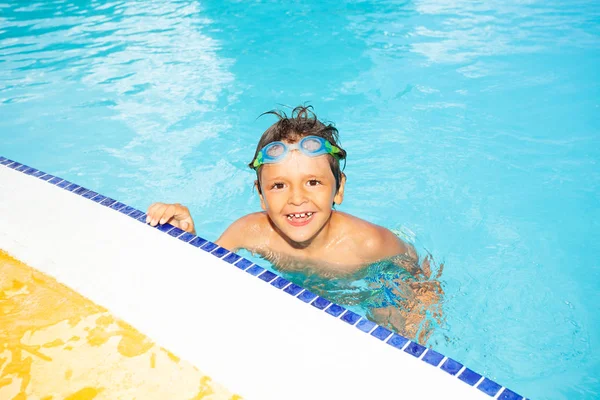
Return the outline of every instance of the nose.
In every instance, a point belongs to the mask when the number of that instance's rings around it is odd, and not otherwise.
[[[288,204],[299,206],[308,201],[304,190],[301,186],[299,187],[294,187],[290,192],[290,194],[288,200]]]

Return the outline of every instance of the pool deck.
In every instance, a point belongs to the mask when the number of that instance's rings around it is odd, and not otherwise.
[[[418,358],[350,325],[248,273],[204,250],[148,226],[124,214],[30,175],[0,164],[0,247],[22,261],[53,277],[104,307],[180,357],[196,365],[221,384],[249,399],[385,399],[415,397],[426,399],[491,399],[479,387],[483,377],[472,386],[458,379],[465,367],[453,375],[420,360],[427,352]],[[513,398],[510,391],[497,390],[493,398]]]

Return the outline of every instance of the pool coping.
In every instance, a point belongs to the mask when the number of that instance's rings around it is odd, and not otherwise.
[[[200,249],[222,260],[315,308],[358,329],[363,332],[436,368],[440,369],[468,385],[475,388],[491,397],[506,400],[524,400],[521,395],[468,368],[461,363],[434,350],[421,345],[409,339],[373,322],[298,285],[292,283],[279,275],[204,238],[184,231],[169,224],[159,225],[152,227],[145,222],[146,217],[145,213],[123,203],[71,182],[10,159],[0,156],[0,164],[19,172],[34,177],[128,216],[146,225],[151,229],[155,229],[183,242]]]

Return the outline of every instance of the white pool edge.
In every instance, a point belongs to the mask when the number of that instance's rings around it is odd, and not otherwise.
[[[203,250],[186,243],[108,207],[73,193],[79,186],[54,180],[68,190],[39,179],[47,176],[42,172],[0,157],[0,238],[0,247],[26,263],[56,278],[133,325],[161,345],[194,364],[229,389],[251,399],[358,398],[390,398],[414,395],[423,398],[492,398],[475,387],[482,385],[485,378],[481,377],[471,386],[457,378],[466,372],[463,366],[454,376],[440,369],[446,358],[434,367],[421,360],[300,300]],[[501,387],[492,394],[497,398],[520,399],[507,389]],[[220,256],[228,257],[225,250]]]

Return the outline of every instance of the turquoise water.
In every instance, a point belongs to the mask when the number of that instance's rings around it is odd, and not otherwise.
[[[522,394],[537,399],[592,399],[600,396],[600,264],[600,168],[600,7],[597,2],[515,1],[498,2],[388,1],[307,1],[283,6],[277,2],[157,1],[0,2],[0,154],[73,181],[142,209],[157,200],[188,204],[203,236],[214,240],[236,217],[260,209],[248,167],[258,137],[273,120],[256,116],[275,107],[310,102],[320,117],[336,122],[348,154],[346,199],[340,209],[392,229],[414,233],[415,240],[444,264],[444,322],[431,339],[436,349]]]

